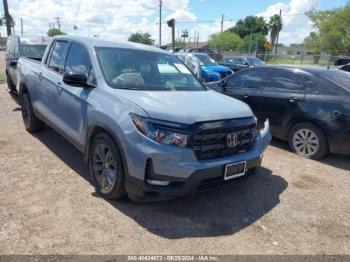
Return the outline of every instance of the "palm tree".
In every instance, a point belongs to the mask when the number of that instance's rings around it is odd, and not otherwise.
[[[7,25],[8,22],[10,26],[14,31],[14,29],[15,23],[12,16],[10,14],[8,20],[8,21],[7,23],[6,18],[4,14],[2,18],[0,18],[0,26]]]
[[[277,15],[275,15],[271,17],[269,22],[268,25],[270,32],[270,36],[272,48],[272,51],[275,46],[277,37],[278,36],[280,31],[282,30],[283,26],[283,22],[281,16]]]

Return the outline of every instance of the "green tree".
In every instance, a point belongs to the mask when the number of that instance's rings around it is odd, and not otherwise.
[[[12,29],[15,25],[15,23],[12,16],[10,14],[9,16],[9,23]],[[6,18],[4,14],[3,16],[0,20],[0,26],[6,25]]]
[[[186,46],[186,42],[182,41],[184,40],[179,39],[175,41],[175,47],[178,48],[185,48]]]
[[[319,36],[318,33],[314,32],[311,32],[308,37],[305,38],[303,43],[303,47],[304,47],[306,51],[313,53],[314,60],[314,64],[318,64],[320,57],[321,52],[322,50],[321,41]]]
[[[268,25],[265,21],[263,17],[249,16],[248,16],[243,20],[239,20],[234,27],[229,29],[232,32],[240,36],[242,39],[251,34],[259,33],[265,36],[268,34]]]
[[[350,53],[350,1],[343,7],[326,11],[321,11],[311,10],[308,15],[316,29],[317,29],[321,48],[322,51],[331,51],[333,55],[346,54]]]
[[[138,43],[149,45],[153,45],[155,40],[152,39],[150,34],[148,33],[142,33],[136,32],[138,33],[133,33],[128,39],[128,41]]]
[[[214,34],[209,37],[208,44],[210,48],[220,49],[231,50],[238,50],[242,45],[243,40],[236,34],[229,31],[225,31],[223,32]]]
[[[51,37],[59,35],[66,35],[66,33],[59,30],[60,29],[53,28],[51,29],[49,29],[47,33],[48,36]]]
[[[243,39],[243,41],[241,47],[241,51],[246,52],[248,52],[250,47],[251,52],[255,52],[255,50],[257,54],[261,54],[265,52],[264,43],[266,42],[266,38],[263,34],[259,33],[254,33],[256,34],[248,35]]]
[[[282,19],[279,15],[275,15],[271,17],[268,24],[268,27],[270,31],[270,39],[272,47],[272,49],[274,48],[276,43],[277,37],[279,33],[282,29],[283,27],[283,23]]]
[[[15,24],[13,17],[10,15],[9,14],[8,23],[9,23],[11,28],[14,30]],[[3,15],[3,16],[0,20],[0,26],[6,26],[6,24],[7,24],[5,15]]]

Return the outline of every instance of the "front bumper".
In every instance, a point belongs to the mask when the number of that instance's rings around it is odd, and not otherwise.
[[[143,172],[142,180],[140,177],[129,174],[126,177],[125,184],[128,195],[132,200],[139,201],[166,200],[178,197],[195,194],[194,193],[208,190],[232,183],[237,179],[224,180],[224,170],[227,164],[236,163],[246,161],[246,171],[261,166],[262,157],[264,152],[271,140],[271,136],[268,121],[266,121],[265,126],[257,135],[249,151],[234,155],[217,159],[203,160],[200,161],[195,159],[192,150],[181,154],[178,151],[148,154],[146,162],[150,160],[152,164],[151,169],[152,179],[156,179],[160,181],[168,181],[171,183],[165,186],[161,185],[151,185],[147,183]]]

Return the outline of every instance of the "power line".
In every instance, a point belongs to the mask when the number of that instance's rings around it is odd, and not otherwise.
[[[226,22],[230,22],[242,20],[245,18],[230,18],[228,19],[204,20],[196,21],[178,21],[175,23],[180,24],[197,24],[212,23],[216,23],[220,24]],[[105,24],[109,24],[111,23],[107,21],[103,22],[96,22],[83,20],[79,20],[63,18],[58,17],[58,22],[61,26],[60,20],[64,20],[67,24],[81,23],[94,24],[98,25]],[[50,21],[53,19],[49,18],[42,18],[25,15],[18,15],[20,14],[13,16],[18,19],[22,18],[35,19],[35,20]],[[307,15],[307,13],[295,13],[291,14],[282,14],[281,18],[282,17],[286,17],[302,15]],[[130,17],[124,16],[126,17],[118,17],[113,19],[113,21],[124,19]],[[159,21],[155,23],[150,23],[146,25],[149,26],[159,25]],[[273,16],[257,16],[267,19],[267,18],[271,18]],[[162,25],[166,24],[166,22],[161,22]],[[54,18],[57,20],[57,17]]]

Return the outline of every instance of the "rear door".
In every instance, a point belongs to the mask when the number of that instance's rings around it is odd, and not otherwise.
[[[265,121],[260,117],[260,113],[258,109],[258,103],[262,94],[261,89],[263,82],[269,71],[269,67],[254,67],[256,68],[251,68],[240,71],[231,76],[228,80],[226,85],[226,89],[225,93],[228,95],[238,99],[246,103],[250,106],[254,113],[257,117],[260,125]]]
[[[291,69],[279,68],[273,68],[263,85],[260,95],[255,104],[255,109],[258,113],[260,117],[264,119],[269,118],[272,134],[276,137],[284,139],[284,129],[289,121],[294,117],[296,117],[302,114],[305,97],[306,86],[305,75],[302,73]]]
[[[59,117],[57,113],[58,103],[57,95],[59,83],[62,82],[62,78],[64,70],[64,64],[65,58],[69,43],[66,41],[58,40],[53,43],[51,51],[49,56],[47,60],[47,65],[43,65],[39,71],[36,76],[37,77],[36,86],[35,90],[37,95],[37,106],[41,114],[50,122],[56,126],[61,126],[61,122]]]

